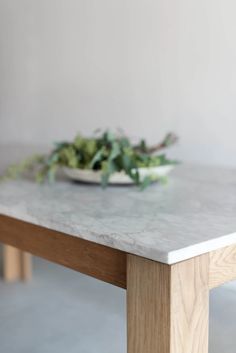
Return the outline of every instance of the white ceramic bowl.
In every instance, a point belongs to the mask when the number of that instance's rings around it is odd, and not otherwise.
[[[65,174],[71,179],[76,181],[80,181],[90,183],[100,184],[101,180],[101,176],[102,172],[100,171],[86,170],[80,169],[76,169],[64,167],[63,169]],[[140,180],[143,181],[146,176],[160,177],[164,177],[168,175],[174,167],[174,165],[167,165],[163,166],[154,167],[146,168],[139,168]],[[126,174],[122,171],[123,172],[117,172],[111,175],[109,180],[109,184],[134,184],[133,180]]]

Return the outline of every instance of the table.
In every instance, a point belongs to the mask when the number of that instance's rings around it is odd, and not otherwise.
[[[142,192],[135,187],[110,187],[104,190],[97,186],[93,186],[71,183],[63,180],[53,185],[38,185],[30,180],[11,181],[0,185],[0,241],[13,247],[6,247],[5,260],[6,275],[9,271],[12,279],[22,276],[27,278],[29,274],[29,259],[24,252],[28,252],[125,289],[127,293],[127,353],[208,353],[209,291],[225,282],[236,278],[236,170],[187,165],[176,167],[167,185],[154,185]],[[22,251],[14,253],[14,247]]]

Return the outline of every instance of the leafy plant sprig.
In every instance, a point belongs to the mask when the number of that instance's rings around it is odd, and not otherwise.
[[[106,131],[98,136],[89,138],[79,135],[71,142],[63,142],[57,143],[51,153],[47,156],[33,156],[17,165],[9,167],[2,179],[15,178],[30,170],[36,170],[35,174],[37,182],[43,182],[47,177],[50,182],[54,181],[56,173],[59,167],[66,167],[76,169],[76,168],[85,170],[88,169],[102,172],[101,183],[103,187],[106,187],[112,174],[116,172],[124,172],[132,179],[135,184],[139,185],[143,188],[147,187],[153,180],[153,176],[147,176],[144,180],[140,180],[139,168],[146,167],[146,168],[167,165],[176,164],[176,162],[166,158],[165,154],[159,154],[160,150],[173,144],[177,141],[177,137],[173,134],[168,134],[161,143],[154,146],[148,147],[145,140],[141,140],[139,144],[133,145],[130,140],[124,135],[116,135],[109,131]]]

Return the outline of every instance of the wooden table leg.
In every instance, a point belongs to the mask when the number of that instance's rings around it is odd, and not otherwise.
[[[127,316],[128,324],[128,353],[208,353],[209,298],[209,260],[208,255],[204,255],[173,265],[167,265],[132,255],[128,255],[127,264]]]
[[[4,245],[3,248],[3,272],[4,280],[10,282],[14,281],[21,280],[27,281],[31,279],[32,275],[32,262],[31,255],[18,249],[8,245]]]

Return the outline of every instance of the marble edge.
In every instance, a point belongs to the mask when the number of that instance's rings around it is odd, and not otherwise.
[[[68,230],[68,227],[61,224],[56,224],[52,223],[48,224],[43,224],[36,219],[28,215],[13,212],[6,208],[0,206],[0,215],[7,216],[26,222],[60,232],[106,246],[139,256],[147,258],[151,260],[160,262],[165,264],[172,265],[209,252],[225,247],[236,244],[236,232],[189,246],[174,250],[164,252],[147,246],[144,243],[135,245],[133,243],[122,241],[116,241],[114,244],[114,238],[109,235],[105,237],[97,235],[85,236],[72,230]]]
[[[15,212],[4,207],[0,205],[0,215],[11,217],[34,225],[41,226],[48,229],[56,231],[96,243],[102,245],[129,253],[135,255],[147,258],[151,260],[161,262],[167,264],[168,258],[167,253],[162,251],[145,246],[145,244],[135,245],[130,242],[120,241],[118,240],[114,242],[113,236],[106,235],[106,237],[92,234],[91,235],[87,234],[85,235],[75,231],[69,229],[69,227],[62,224],[54,223],[52,222],[48,223],[44,223],[40,222],[35,218],[20,212],[19,211]]]
[[[186,247],[168,252],[167,257],[167,261],[166,263],[170,265],[183,261],[187,260],[191,258],[205,254],[228,246],[236,244],[236,232],[234,232],[227,235],[221,236],[214,239],[209,240],[199,243]]]

